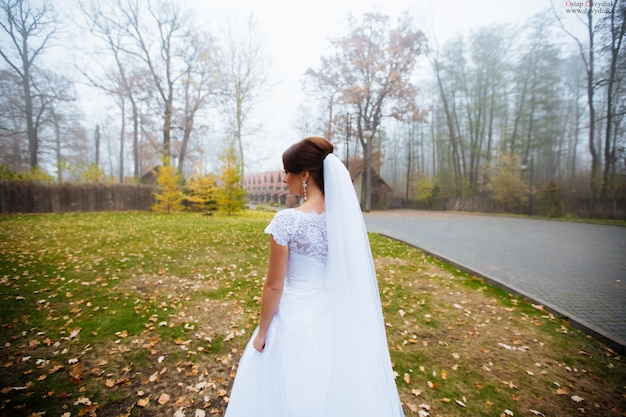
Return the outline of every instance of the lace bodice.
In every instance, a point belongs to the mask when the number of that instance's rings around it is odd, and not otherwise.
[[[271,234],[276,242],[283,246],[289,245],[290,254],[296,254],[311,257],[322,263],[326,263],[328,256],[327,234],[326,227],[326,213],[306,212],[294,209],[287,209],[277,213],[274,218],[264,231]]]

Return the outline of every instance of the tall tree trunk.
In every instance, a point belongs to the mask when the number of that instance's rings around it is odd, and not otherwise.
[[[595,90],[594,83],[595,79],[594,66],[594,39],[593,16],[593,0],[589,0],[588,12],[587,16],[588,22],[587,26],[589,39],[588,54],[587,77],[587,95],[589,111],[589,148],[592,159],[590,185],[593,198],[598,198],[598,183],[597,183],[599,167],[599,157],[595,141],[595,131],[596,125],[595,120],[595,116],[594,94]]]
[[[626,12],[623,8],[617,11],[620,15],[616,15],[616,7],[620,2],[614,0],[610,21],[610,34],[611,38],[610,51],[610,63],[607,84],[606,106],[607,110],[605,135],[604,166],[601,195],[606,199],[610,186],[610,179],[615,161],[615,147],[613,143],[615,97],[615,85],[620,82],[617,78],[617,67],[620,56],[620,52],[626,28],[626,19],[624,15]],[[616,16],[621,17],[621,24],[617,29],[615,26],[615,20]]]
[[[410,196],[410,186],[411,178],[412,162],[413,152],[412,145],[414,130],[414,123],[409,124],[409,129],[407,141],[407,164],[406,179],[405,196],[405,200],[408,201]]]
[[[99,125],[96,125],[95,136],[95,164],[99,169],[100,163],[100,146],[101,142],[100,129]]]
[[[442,82],[438,62],[434,60],[435,73],[446,118],[446,122],[448,129],[452,146],[453,156],[453,163],[456,181],[457,185],[460,185],[461,197],[463,200],[465,197],[464,181],[460,166],[461,163],[459,153],[457,136],[454,122]]]
[[[140,175],[139,152],[139,114],[138,107],[132,93],[130,93],[129,96],[132,108],[133,128],[133,165],[134,163],[133,171],[133,175],[135,179],[139,179]]]
[[[122,184],[124,183],[124,146],[125,126],[126,122],[125,107],[125,100],[122,96],[121,101],[121,112],[122,116],[121,119],[120,138],[120,142],[119,165],[119,183]]]
[[[52,120],[54,125],[55,141],[55,151],[57,170],[57,183],[63,183],[63,158],[62,153],[61,134],[61,130],[59,120],[57,114],[53,112],[52,115]]]

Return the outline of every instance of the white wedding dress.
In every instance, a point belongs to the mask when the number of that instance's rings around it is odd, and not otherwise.
[[[324,161],[325,193],[325,212],[320,214],[292,209],[279,211],[266,229],[278,244],[290,247],[283,293],[276,313],[269,328],[264,353],[259,353],[252,346],[256,331],[252,336],[240,360],[225,417],[403,417],[403,412],[392,371],[374,267],[364,222],[349,175],[339,159],[330,153]]]
[[[332,367],[331,346],[331,320],[329,300],[324,285],[324,274],[327,257],[326,221],[325,214],[307,213],[294,209],[287,209],[278,213],[266,229],[278,244],[290,246],[284,288],[278,310],[269,328],[264,352],[260,353],[252,347],[253,336],[240,361],[226,416],[265,416],[280,417],[313,416],[318,417],[330,415],[324,410]]]

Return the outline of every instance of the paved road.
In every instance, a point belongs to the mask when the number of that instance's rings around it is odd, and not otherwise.
[[[626,345],[626,227],[589,224],[459,213],[394,210],[366,213],[364,217],[368,230],[406,242],[499,284],[569,319],[572,324],[602,340],[620,352],[624,352]]]

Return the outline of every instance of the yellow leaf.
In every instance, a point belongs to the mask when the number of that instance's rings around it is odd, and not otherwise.
[[[440,372],[442,380],[446,380],[447,378],[447,374],[445,370],[441,370],[441,374]]]
[[[143,408],[144,408],[148,405],[150,400],[150,396],[148,396],[148,397],[137,400],[137,405]]]
[[[111,379],[107,379],[105,382],[105,386],[111,388],[115,386],[115,381]]]
[[[568,394],[567,390],[561,387],[559,387],[558,389],[557,387],[556,394],[559,395],[566,395]]]
[[[64,367],[61,365],[55,365],[49,370],[49,374],[51,374],[55,373]]]

